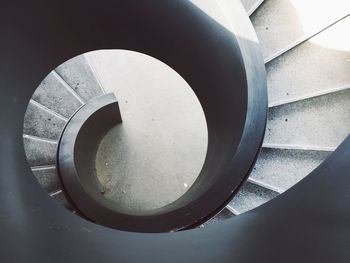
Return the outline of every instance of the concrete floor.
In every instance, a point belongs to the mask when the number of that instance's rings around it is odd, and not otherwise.
[[[132,213],[134,211],[145,211],[161,207],[174,201],[186,192],[198,176],[204,162],[207,146],[207,130],[205,117],[200,104],[192,90],[185,80],[173,70],[163,63],[151,57],[139,53],[128,51],[109,51],[90,52],[87,56],[106,92],[114,92],[119,101],[123,122],[111,130],[103,139],[97,151],[96,166],[97,176],[104,188],[105,196]]]

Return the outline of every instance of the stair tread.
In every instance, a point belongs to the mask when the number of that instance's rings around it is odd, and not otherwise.
[[[24,147],[27,159],[30,166],[38,166],[51,165],[55,164],[56,160],[56,158],[57,144],[52,143],[33,139],[33,138],[24,137],[23,139],[24,143]]]
[[[219,212],[219,213],[209,220],[202,225],[202,227],[206,227],[210,225],[219,223],[224,220],[231,218],[235,215],[225,207],[223,210]]]
[[[345,138],[349,134],[350,120],[350,90],[343,91],[288,104],[270,108],[268,112],[268,118],[266,132],[264,140],[264,144],[279,144],[312,145],[322,147],[336,148]]]
[[[64,127],[66,122],[60,118],[39,107],[33,103],[29,103],[25,114],[24,123],[23,133],[26,134],[35,136],[54,140],[58,140],[61,132]]]
[[[243,213],[259,206],[274,198],[279,195],[278,193],[253,184],[248,182],[246,182],[242,187],[235,197],[233,198],[229,204],[231,207],[237,210],[241,213]]]
[[[72,206],[65,196],[63,192],[64,191],[59,191],[61,192],[56,193],[58,194],[52,195],[52,199],[54,200],[63,206],[67,209],[73,212],[75,211],[74,207]]]
[[[266,68],[267,73],[269,104],[275,104],[281,101],[292,100],[299,97],[303,97],[317,93],[337,91],[339,88],[350,87],[350,40],[347,34],[343,33],[350,31],[350,17],[348,17],[294,49],[293,49],[269,63]]]
[[[36,90],[33,95],[32,99],[52,110],[67,118],[69,118],[82,104],[66,87],[60,78],[52,71],[43,81]]]
[[[251,173],[250,177],[283,190],[284,191],[290,188],[302,179],[325,160],[331,153],[330,152],[308,151],[295,150],[273,149],[267,149],[263,148]]]
[[[71,59],[67,61],[63,64],[56,68],[56,71],[81,98],[86,102],[91,99],[104,94],[100,85],[89,65],[84,55],[80,55]]]
[[[55,166],[50,167],[50,166],[46,167],[42,167],[38,168],[32,167],[32,171],[34,175],[40,184],[48,193],[56,191],[62,189],[62,185],[61,185],[57,171]]]
[[[256,31],[261,44],[262,52],[265,58],[272,56],[292,43],[331,24],[336,20],[350,13],[350,5],[348,1],[340,0],[327,1],[309,0],[287,0],[283,1],[277,0],[266,0],[260,8],[251,17],[252,22]]]

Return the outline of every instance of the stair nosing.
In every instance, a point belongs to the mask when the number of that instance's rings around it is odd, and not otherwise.
[[[350,14],[345,14],[347,15],[344,15],[340,18],[338,18],[329,24],[326,25],[315,31],[305,35],[299,39],[293,42],[284,48],[269,56],[264,59],[264,63],[267,64],[279,57],[300,45],[312,38],[323,32],[336,24],[341,21],[350,16]]]
[[[69,92],[70,92],[83,106],[86,102],[64,79],[56,70],[55,68],[52,72],[55,76]]]
[[[268,184],[261,181],[253,178],[251,177],[250,176],[247,180],[247,182],[248,182],[254,185],[261,187],[270,191],[272,191],[278,194],[282,194],[283,192],[283,190]]]
[[[258,10],[261,5],[266,1],[264,0],[259,0],[261,1],[257,1],[247,12],[249,17],[250,16],[254,13],[254,12]]]
[[[295,103],[297,102],[306,100],[323,96],[328,95],[342,91],[349,89],[350,89],[350,84],[345,85],[339,86],[335,88],[330,88],[320,91],[312,93],[306,95],[293,98],[289,99],[282,100],[274,102],[275,103],[271,103],[267,106],[270,108],[281,106],[288,104]]]
[[[49,108],[34,100],[35,99],[30,99],[30,103],[31,103],[37,107],[54,116],[66,122],[68,121],[68,119],[60,114]]]
[[[236,216],[240,214],[240,212],[236,209],[231,206],[233,205],[228,204],[226,207],[232,214]]]
[[[97,82],[97,83],[103,94],[107,94],[106,90],[103,87],[102,82],[100,78],[98,73],[93,66],[88,55],[86,53],[82,55],[84,56],[88,66],[89,66],[89,67]]]
[[[23,138],[27,138],[32,140],[41,141],[39,142],[44,142],[52,144],[56,144],[57,146],[58,142],[58,141],[46,138],[39,137],[34,135],[24,134],[23,133]]]
[[[278,149],[285,150],[293,150],[312,151],[331,152],[332,152],[337,148],[335,147],[320,146],[306,145],[307,146],[292,144],[286,144],[268,143],[264,143],[262,146],[262,148]]]
[[[56,169],[56,166],[54,165],[43,165],[41,166],[32,166],[31,169],[33,171],[38,171],[47,170]]]
[[[60,189],[49,193],[49,196],[52,197],[53,197],[61,193],[63,193],[63,191],[64,190]]]

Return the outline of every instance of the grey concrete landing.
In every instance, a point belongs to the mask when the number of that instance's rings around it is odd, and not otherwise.
[[[122,51],[103,51],[90,54],[92,64],[99,75],[105,88],[109,92],[114,92],[119,102],[123,123],[110,131],[102,141],[97,153],[96,170],[98,177],[105,189],[105,196],[115,201],[122,207],[130,211],[145,211],[161,207],[175,200],[188,190],[198,176],[203,164],[207,147],[207,131],[205,118],[201,107],[194,93],[185,81],[173,70],[158,60],[139,53]]]

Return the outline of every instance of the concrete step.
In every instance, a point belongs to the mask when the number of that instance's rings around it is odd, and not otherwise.
[[[230,218],[234,216],[236,216],[227,208],[225,208],[221,211],[215,216],[200,226],[201,227],[206,227],[210,225],[218,223],[222,221]]]
[[[261,44],[263,56],[267,59],[273,56],[293,43],[306,38],[316,32],[329,25],[344,16],[350,14],[350,2],[345,0],[326,0],[322,1],[316,0],[283,0],[266,0],[262,5],[251,17],[252,22],[254,26]]]
[[[279,195],[279,193],[270,190],[252,183],[248,182],[246,182],[238,193],[232,200],[229,204],[228,206],[238,213],[243,213],[261,205]]]
[[[34,175],[43,188],[57,201],[70,210],[74,211],[62,192],[62,188],[55,165],[57,149],[57,142],[62,130],[68,119],[77,109],[90,99],[104,94],[103,91],[95,77],[93,72],[84,56],[79,56],[58,67],[57,72],[53,71],[47,76],[36,90],[27,108],[24,121],[23,134],[24,146],[28,162]]]
[[[32,167],[31,169],[34,175],[42,187],[49,193],[57,191],[62,189],[62,188],[56,168],[53,164],[52,166],[40,166]]]
[[[245,9],[250,16],[264,1],[265,0],[263,0],[241,0],[242,3]]]
[[[59,115],[38,103],[32,100],[31,100],[28,106],[25,114],[24,121],[23,133],[28,135],[32,135],[37,137],[49,139],[54,140],[58,140],[61,132],[67,120],[63,116]],[[65,105],[60,105],[63,107]]]
[[[56,161],[57,142],[48,140],[43,140],[39,138],[31,136],[25,135],[23,136],[24,146],[24,147],[27,159],[30,166],[37,166],[54,165]]]
[[[327,93],[343,89],[350,88],[350,38],[343,32],[350,32],[350,16],[349,16],[323,32],[267,64],[266,68],[267,70],[269,105],[273,106]]]
[[[75,92],[67,84],[54,70],[44,79],[40,85],[35,91],[32,97],[33,100],[63,116],[69,118],[82,104],[81,99],[80,101]]]
[[[74,208],[70,202],[67,199],[62,190],[58,190],[58,191],[51,193],[50,195],[52,198],[54,200],[67,209],[73,212],[73,213],[77,213],[76,212]]]
[[[58,67],[55,70],[64,80],[80,97],[84,102],[86,102],[91,99],[104,94],[104,92],[91,67],[84,55],[80,55],[69,60],[64,63]]]
[[[284,144],[312,146],[318,148],[335,148],[342,142],[349,133],[350,121],[350,90],[346,90],[334,93],[275,107],[269,109],[268,114],[268,118],[266,132],[264,140],[264,144]]]
[[[282,190],[282,192],[290,188],[306,176],[326,159],[331,153],[322,151],[310,151],[286,149],[273,149],[263,148],[259,156],[250,176],[251,179],[257,180],[266,184]]]

